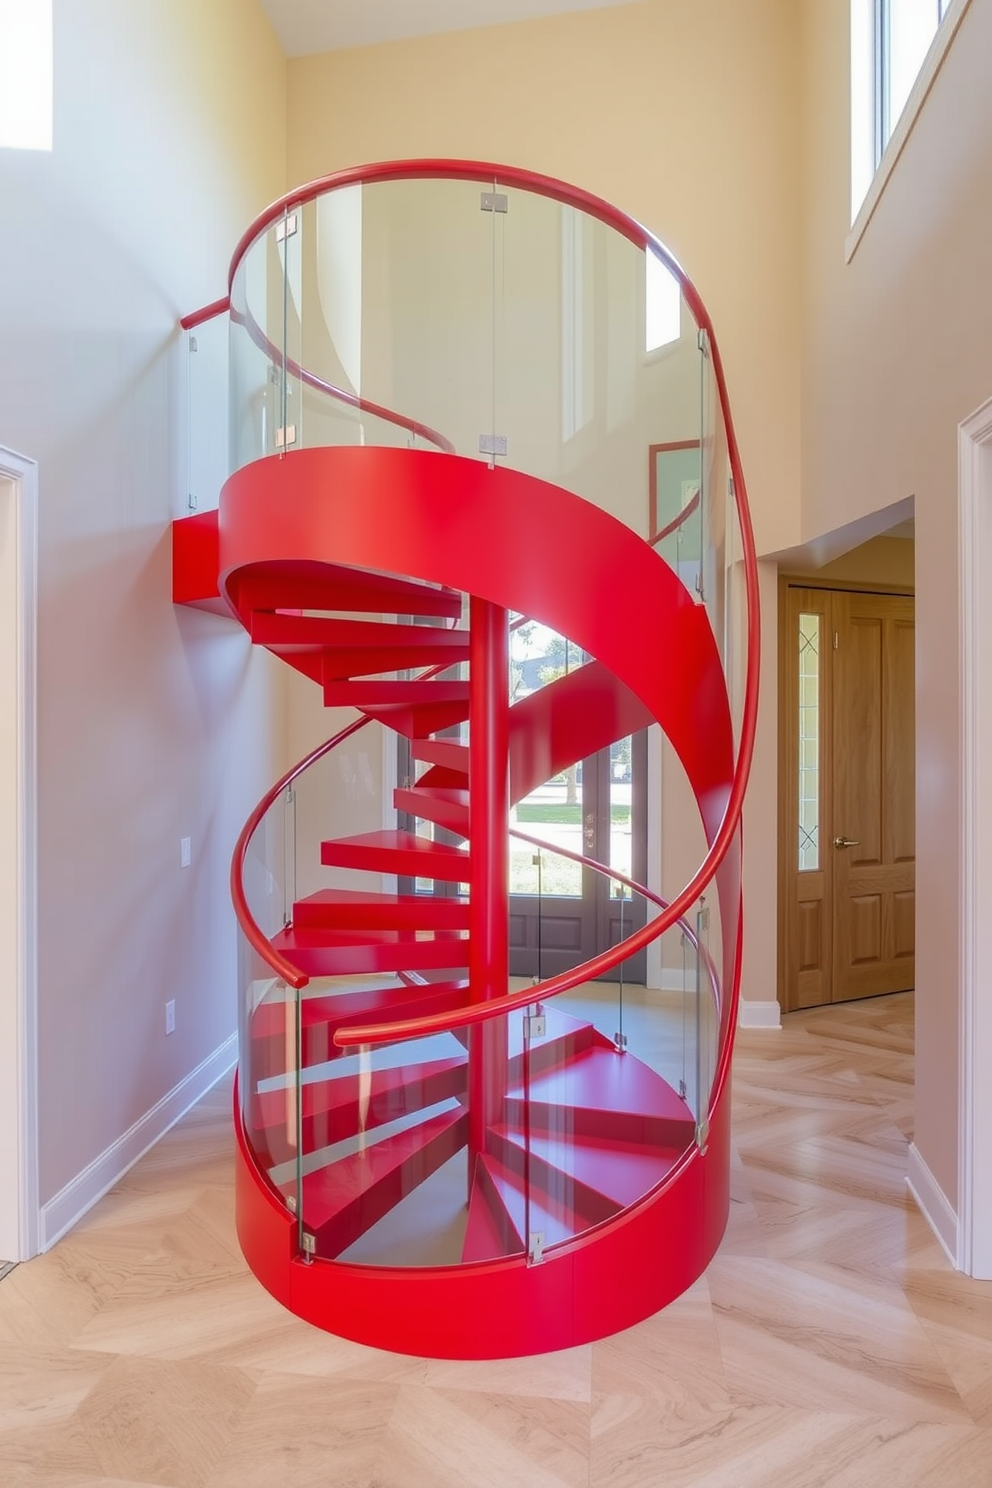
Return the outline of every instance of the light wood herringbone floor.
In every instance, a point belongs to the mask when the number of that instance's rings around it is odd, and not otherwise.
[[[783,1031],[742,1035],[736,1062],[734,1195],[728,1236],[707,1274],[671,1308],[628,1332],[594,1345],[534,1359],[465,1365],[384,1355],[325,1336],[283,1312],[253,1280],[238,1253],[232,1222],[232,1144],[226,1085],[209,1096],[49,1254],[18,1268],[0,1284],[0,1485],[4,1488],[152,1488],[324,1488],[718,1488],[989,1488],[992,1483],[992,1287],[957,1276],[906,1194],[904,1178],[912,1115],[912,998],[907,995],[790,1016]]]

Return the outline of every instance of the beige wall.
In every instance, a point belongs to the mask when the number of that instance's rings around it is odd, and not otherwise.
[[[299,182],[351,164],[394,158],[444,156],[495,160],[554,174],[604,196],[654,229],[687,268],[712,313],[726,362],[763,551],[778,550],[796,541],[799,464],[799,245],[797,105],[798,11],[790,0],[711,0],[704,6],[647,0],[639,4],[293,60],[289,66],[288,178]]]
[[[711,0],[706,6],[647,0],[641,4],[294,60],[289,65],[288,177],[296,183],[354,163],[419,156],[490,159],[557,175],[607,198],[653,228],[686,267],[712,315],[725,362],[761,552],[795,545],[799,538],[800,246],[798,105],[799,9],[789,0]],[[743,994],[762,999],[774,997],[775,873],[775,623],[767,629],[761,732],[772,753],[758,771],[746,822],[749,920]],[[665,878],[695,854],[695,839],[685,838],[666,855]],[[665,819],[679,820],[677,783]],[[300,754],[313,740],[300,738]]]
[[[184,505],[183,360],[176,316],[223,293],[229,254],[246,222],[283,188],[285,176],[285,64],[255,0],[55,0],[55,147],[52,155],[0,150],[0,441],[40,461],[39,671],[39,912],[40,1198],[46,1203],[213,1052],[235,1028],[235,955],[227,871],[232,842],[249,807],[275,773],[272,665],[254,656],[234,626],[171,605],[170,521]],[[179,840],[192,836],[193,867],[179,872]],[[164,1005],[177,1001],[177,1033],[165,1038]]]
[[[805,0],[803,7],[804,254],[803,259],[803,541],[913,494],[917,541],[926,559],[917,568],[917,1020],[916,1145],[953,1206],[957,1193],[959,754],[957,515],[957,424],[992,394],[988,304],[988,243],[992,234],[992,106],[987,61],[992,52],[992,2],[973,0],[853,259],[845,263],[844,246],[849,224],[848,7],[833,0]]]
[[[840,585],[845,583],[862,584],[874,584],[912,589],[915,581],[915,540],[882,536],[868,541],[814,570],[815,578]]]

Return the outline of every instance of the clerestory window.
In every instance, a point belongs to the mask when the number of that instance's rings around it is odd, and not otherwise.
[[[851,0],[852,223],[856,218],[911,95],[914,85],[950,9],[962,10],[962,0]]]
[[[53,143],[53,63],[52,0],[0,0],[0,148],[9,148],[51,151]]]

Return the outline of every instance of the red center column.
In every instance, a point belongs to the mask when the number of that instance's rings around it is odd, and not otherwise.
[[[474,596],[470,600],[470,933],[469,964],[471,1001],[478,1002],[504,996],[508,989],[508,875],[507,838],[509,803],[508,764],[508,611]],[[486,1151],[486,1129],[502,1119],[507,1080],[507,1018],[503,1016],[469,1029],[469,1193],[473,1182],[476,1156]]]

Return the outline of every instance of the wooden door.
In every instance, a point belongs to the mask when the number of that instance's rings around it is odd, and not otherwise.
[[[836,592],[832,597],[835,648],[833,652],[832,840],[828,849],[833,863],[833,1002],[909,989],[914,985],[915,867],[914,728],[914,602],[911,597]]]
[[[914,985],[914,604],[912,596],[842,591],[788,585],[782,609],[780,856],[781,911],[780,996],[786,1010],[908,989]]]

